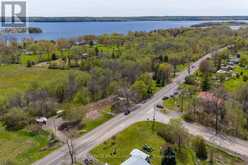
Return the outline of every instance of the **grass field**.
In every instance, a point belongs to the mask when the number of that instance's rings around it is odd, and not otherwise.
[[[156,131],[152,131],[152,122],[141,122],[136,124],[135,124],[125,130],[111,139],[105,142],[94,149],[91,152],[98,160],[104,163],[106,162],[112,165],[118,165],[129,157],[129,154],[134,148],[141,149],[144,144],[147,144],[153,148],[152,157],[152,165],[161,165],[161,157],[160,152],[161,154],[160,148],[166,144],[164,140],[156,134]],[[197,159],[191,147],[185,147],[182,151],[182,155],[177,153],[177,165],[193,165],[197,164],[202,165],[206,165],[209,163],[206,161],[201,161]],[[209,146],[208,149],[213,151],[214,154],[213,157],[216,165],[236,165],[243,164],[243,162],[237,158],[227,154],[220,150]],[[162,124],[156,123],[156,128],[164,126]],[[116,149],[116,155],[111,154]]]
[[[44,133],[42,133],[38,135],[32,135],[25,131],[24,130],[16,132],[12,132],[6,131],[2,125],[0,125],[0,149],[1,147],[0,154],[0,164],[6,164],[6,161],[11,161],[13,164],[18,165],[27,165],[43,157],[53,150],[55,148],[51,148],[47,150],[41,150],[48,145],[48,134]]]
[[[227,91],[231,92],[235,92],[237,90],[246,83],[248,82],[243,81],[243,76],[240,76],[240,78],[234,78],[227,81],[225,81],[224,86]],[[248,77],[248,70],[240,68],[241,67],[237,67],[234,69],[234,73],[235,72],[240,74],[242,71],[243,75],[247,75]]]
[[[48,84],[59,82],[59,80],[66,78],[68,74],[71,71],[63,70],[51,70],[43,68],[34,68],[36,67],[30,68],[26,68],[25,66],[19,65],[3,65],[5,66],[0,66],[0,104],[2,100],[3,101],[4,101],[10,96],[17,93],[21,93],[28,89],[32,83],[36,83],[40,86],[45,86]]]

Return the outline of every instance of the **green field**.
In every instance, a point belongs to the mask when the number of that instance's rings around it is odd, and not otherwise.
[[[16,165],[27,165],[43,157],[56,148],[52,148],[46,149],[45,148],[48,144],[48,134],[44,133],[42,133],[38,135],[32,135],[27,132],[23,130],[15,132],[10,132],[5,130],[3,126],[0,125],[0,149],[1,147],[0,154],[0,164],[7,164],[11,162]],[[11,161],[7,163],[6,161]]]
[[[104,163],[106,162],[112,165],[118,165],[129,157],[129,154],[134,148],[141,149],[144,144],[147,144],[153,148],[152,157],[152,165],[161,165],[161,157],[160,152],[161,154],[160,148],[166,144],[164,140],[156,134],[156,131],[152,131],[152,122],[141,122],[136,124],[135,124],[125,130],[111,139],[105,142],[94,149],[91,152],[98,160]],[[202,165],[207,165],[208,163],[207,161],[203,161],[197,160],[194,152],[191,147],[185,147],[182,151],[183,154],[177,154],[177,164],[182,165],[193,165],[197,164]],[[215,148],[209,146],[207,150],[212,150],[214,154],[213,157],[216,165],[229,165],[244,164],[238,158],[231,156]],[[163,124],[156,123],[155,128],[163,127]],[[110,154],[116,149],[116,153],[114,156]],[[179,155],[183,155],[182,157]]]
[[[13,95],[17,93],[21,93],[28,89],[31,85],[32,84],[36,84],[43,87],[50,86],[51,84],[59,82],[59,80],[65,79],[70,71],[66,70],[54,70],[43,68],[26,68],[25,66],[19,65],[2,65],[4,66],[0,66],[0,104],[2,102],[1,101],[5,101],[8,97]]]
[[[243,76],[238,77],[240,78],[233,78],[227,81],[225,81],[224,86],[226,90],[230,92],[234,92],[238,90],[241,86],[245,85],[248,82],[243,81]],[[240,67],[236,67],[234,70],[235,73],[239,73],[239,75],[242,71],[243,75],[244,75],[248,76],[248,70],[244,69],[243,69]]]

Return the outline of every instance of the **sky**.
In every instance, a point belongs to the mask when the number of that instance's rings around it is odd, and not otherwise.
[[[248,0],[27,0],[28,6],[28,10],[29,16],[94,16],[98,17],[105,16],[217,16],[244,15],[248,16]]]

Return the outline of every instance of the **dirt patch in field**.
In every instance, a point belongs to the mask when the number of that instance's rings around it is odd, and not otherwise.
[[[105,99],[97,101],[97,102],[86,105],[86,106],[83,108],[87,110],[86,117],[88,119],[94,120],[100,117],[101,116],[101,112],[106,109],[106,108],[112,104],[113,100],[114,97],[112,96],[110,97],[109,97]]]

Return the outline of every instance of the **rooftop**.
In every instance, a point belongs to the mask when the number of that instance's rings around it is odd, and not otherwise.
[[[131,153],[130,154],[130,158],[123,162],[121,165],[151,165],[148,162],[148,160],[150,156],[147,154],[137,149],[133,149]]]

